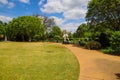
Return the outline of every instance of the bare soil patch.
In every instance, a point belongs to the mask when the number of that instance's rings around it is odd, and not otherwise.
[[[120,58],[119,56],[115,56],[104,54],[101,52],[94,50],[89,50],[81,48],[77,46],[71,45],[62,45],[64,46],[70,50],[71,50],[71,51],[77,58],[80,64],[80,73],[79,80],[120,80]]]

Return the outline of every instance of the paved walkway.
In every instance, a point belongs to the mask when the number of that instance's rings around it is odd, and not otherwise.
[[[64,46],[69,49],[70,49],[72,53],[76,56],[80,64],[80,73],[79,80],[120,80],[120,57],[116,56],[115,56],[104,54],[98,51],[93,50],[89,50],[85,49],[72,45],[62,45]]]

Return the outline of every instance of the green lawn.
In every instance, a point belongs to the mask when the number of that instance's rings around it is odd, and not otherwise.
[[[75,56],[67,49],[59,45],[48,43],[37,43],[39,42],[34,43],[14,42],[0,42],[0,80],[78,80],[79,70],[79,65],[77,60]]]

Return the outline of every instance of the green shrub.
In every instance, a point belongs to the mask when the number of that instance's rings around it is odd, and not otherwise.
[[[113,54],[113,49],[110,47],[105,47],[107,48],[103,48],[100,50],[104,53],[109,54]]]
[[[98,40],[101,44],[103,48],[110,46],[110,42],[109,37],[106,33],[101,33]]]
[[[111,47],[113,50],[113,51],[118,53],[118,51],[120,55],[120,31],[116,31],[114,32],[113,32],[110,38],[110,43]]]
[[[89,40],[89,38],[80,38],[79,41],[79,45],[82,46],[86,45]]]
[[[88,42],[85,46],[85,48],[90,49],[100,49],[101,48],[101,44],[99,42],[95,41],[92,41]]]
[[[0,34],[0,39],[4,38],[4,35],[2,34]]]
[[[70,44],[79,44],[79,38],[70,38],[69,40]]]
[[[2,34],[0,34],[0,41],[3,41],[4,37],[4,35]]]

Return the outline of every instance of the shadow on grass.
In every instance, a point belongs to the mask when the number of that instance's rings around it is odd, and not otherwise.
[[[112,53],[108,52],[110,53],[104,53],[106,54],[116,56],[120,56],[120,53]]]
[[[72,44],[73,47],[82,47],[78,44]]]
[[[120,51],[116,51],[111,49],[112,48],[105,48],[107,49],[103,49],[99,50],[106,54],[117,56],[120,56]]]
[[[117,76],[117,79],[120,79],[120,73],[116,73],[115,75]]]
[[[97,50],[98,51],[99,51],[105,54],[116,56],[120,56],[120,50],[117,51],[113,50],[109,47],[107,48],[105,48]],[[79,44],[72,44],[73,47],[78,47],[83,49],[90,50],[90,49],[86,49],[84,46],[80,46]],[[92,50],[93,50],[95,49],[91,49]]]

